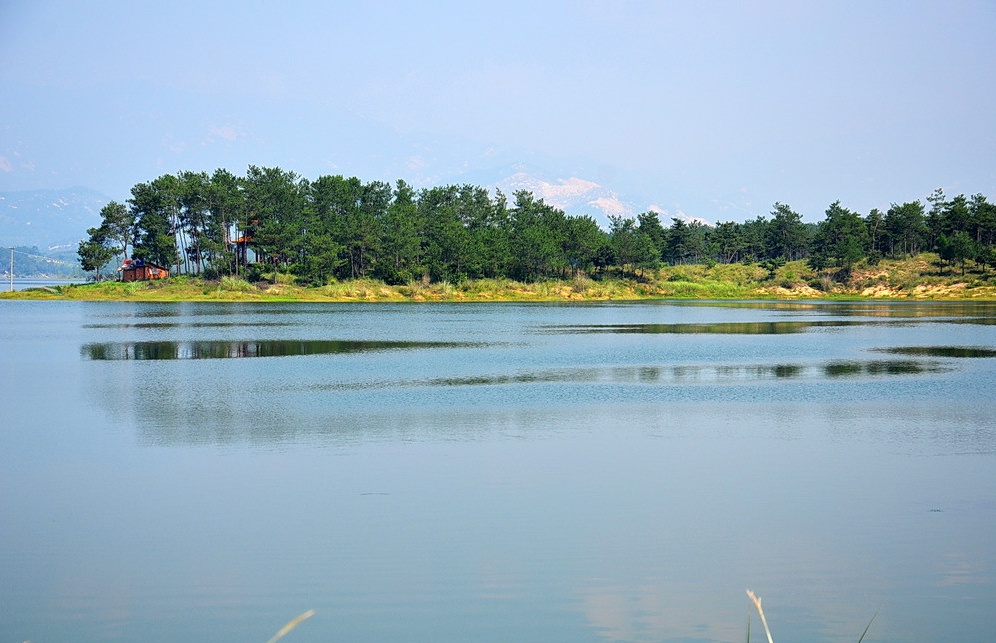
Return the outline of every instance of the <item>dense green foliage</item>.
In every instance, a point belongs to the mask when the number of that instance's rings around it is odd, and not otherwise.
[[[965,267],[967,261],[991,265],[996,237],[996,206],[980,195],[947,199],[939,189],[928,198],[929,212],[920,201],[892,205],[886,213],[874,210],[864,217],[834,202],[819,224],[808,224],[786,204],[775,203],[770,218],[762,216],[742,223],[720,222],[715,227],[674,218],[666,228],[654,211],[631,217],[610,217],[609,230],[602,230],[591,216],[570,216],[521,190],[511,198],[472,185],[453,185],[417,190],[400,179],[394,186],[380,181],[365,183],[356,177],[324,176],[312,181],[282,169],[250,166],[243,178],[220,169],[212,174],[183,172],[133,186],[127,205],[112,201],[101,211],[102,221],[79,246],[79,257],[84,270],[97,271],[112,258],[132,257],[171,268],[174,272],[209,277],[236,276],[253,281],[290,272],[303,284],[320,285],[339,280],[373,278],[389,284],[459,282],[469,279],[511,279],[525,281],[603,274],[608,271],[639,276],[664,264],[760,263],[772,272],[788,261],[807,259],[812,267],[840,278],[848,276],[856,263],[934,251],[951,266]]]

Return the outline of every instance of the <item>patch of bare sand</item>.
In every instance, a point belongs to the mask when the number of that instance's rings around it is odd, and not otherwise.
[[[860,293],[860,296],[872,298],[896,298],[905,296],[898,289],[881,284],[876,284],[876,285],[864,288]]]
[[[805,298],[810,299],[823,297],[826,293],[805,284],[796,285],[791,288],[787,288],[780,286],[771,289],[772,294],[781,297],[794,298]]]
[[[966,287],[966,283],[959,283],[955,284],[929,285],[918,285],[913,290],[913,296],[927,298],[945,298],[962,297]]]

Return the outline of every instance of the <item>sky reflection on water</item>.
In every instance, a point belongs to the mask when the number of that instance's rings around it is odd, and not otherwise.
[[[613,641],[743,641],[746,586],[763,595],[776,640],[855,641],[875,610],[882,609],[866,641],[987,641],[996,627],[996,554],[990,540],[996,528],[996,423],[990,401],[996,386],[996,340],[980,306],[945,306],[698,304],[330,306],[115,305],[4,301],[0,325],[0,366],[13,377],[0,416],[1,497],[0,638],[15,640],[259,640],[308,607],[317,614],[290,635],[301,641]],[[661,328],[773,328],[799,332],[655,332]]]

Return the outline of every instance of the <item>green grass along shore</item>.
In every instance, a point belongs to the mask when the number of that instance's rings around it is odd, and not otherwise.
[[[925,254],[912,258],[857,265],[843,282],[829,273],[816,273],[803,261],[793,261],[772,269],[755,264],[727,264],[671,266],[639,276],[593,278],[582,276],[572,279],[524,283],[503,279],[470,280],[455,284],[414,282],[401,286],[365,279],[332,283],[314,288],[295,285],[290,275],[279,274],[277,280],[253,284],[231,276],[215,282],[182,275],[161,281],[123,283],[114,281],[89,284],[69,285],[0,293],[2,299],[109,301],[231,301],[373,302],[594,301],[656,299],[863,299],[936,300],[996,300],[996,272],[970,264],[962,275],[961,268],[942,265],[935,254]]]

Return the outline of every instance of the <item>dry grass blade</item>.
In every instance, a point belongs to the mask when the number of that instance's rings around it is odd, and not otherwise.
[[[315,610],[311,609],[299,615],[290,621],[273,636],[267,643],[274,643],[280,639],[296,627],[301,623],[315,614]]]
[[[761,605],[761,598],[755,595],[753,591],[748,589],[746,592],[748,596],[754,604],[758,612],[768,640],[768,643],[773,643],[772,637]]]

